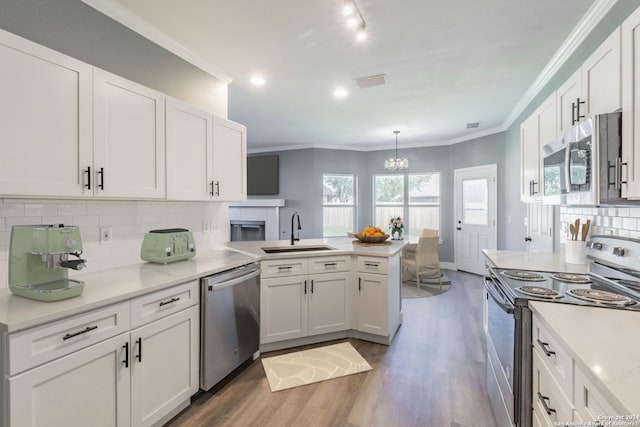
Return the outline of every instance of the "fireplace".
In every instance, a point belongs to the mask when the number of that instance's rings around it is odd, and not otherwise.
[[[234,236],[234,233],[246,234],[245,240],[260,240],[273,241],[280,240],[279,209],[285,205],[285,199],[251,199],[243,202],[234,202],[229,204],[230,236],[230,241],[241,239],[240,235]],[[235,225],[246,224],[244,231],[241,231],[242,227]],[[262,234],[256,229],[262,224]]]
[[[265,221],[239,220],[230,220],[230,241],[265,241]]]

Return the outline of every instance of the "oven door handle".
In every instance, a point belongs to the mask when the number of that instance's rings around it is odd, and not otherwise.
[[[484,284],[486,289],[488,293],[493,299],[500,308],[508,314],[513,314],[514,312],[515,306],[504,296],[503,292],[498,289],[494,280],[492,277],[488,277],[484,276]]]

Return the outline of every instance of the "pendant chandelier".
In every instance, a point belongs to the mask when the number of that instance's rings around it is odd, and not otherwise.
[[[390,170],[396,170],[407,169],[409,165],[408,158],[398,158],[398,134],[401,132],[397,130],[393,132],[395,135],[395,157],[390,158],[386,160],[384,165],[385,169]]]

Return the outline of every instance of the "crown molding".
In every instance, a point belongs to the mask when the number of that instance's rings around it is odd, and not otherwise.
[[[93,8],[151,41],[184,60],[220,80],[225,84],[231,83],[233,79],[229,74],[220,68],[208,62],[147,21],[136,15],[116,1],[112,0],[80,0],[84,3]]]
[[[545,67],[525,93],[505,120],[500,128],[508,129],[531,102],[544,87],[566,62],[569,58],[603,18],[617,2],[619,0],[596,0],[576,26]]]

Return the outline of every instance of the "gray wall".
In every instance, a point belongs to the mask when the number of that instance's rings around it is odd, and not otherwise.
[[[301,217],[303,228],[300,233],[301,238],[317,238],[322,236],[322,175],[326,173],[353,174],[357,176],[357,230],[373,223],[373,175],[389,173],[384,168],[384,160],[393,155],[393,150],[366,152],[320,149],[307,149],[269,153],[279,155],[280,175],[280,194],[276,196],[266,196],[261,198],[277,197],[286,199],[286,206],[280,210],[280,231],[282,239],[288,239],[291,231],[291,216],[294,211],[298,211]],[[477,139],[472,143],[462,143],[454,145],[423,148],[401,149],[399,155],[408,157],[410,161],[409,173],[437,172],[441,173],[441,236],[443,243],[440,247],[441,261],[454,262],[454,248],[453,244],[454,232],[453,191],[454,169],[494,163],[498,164],[498,174],[504,169],[504,133]],[[501,196],[503,183],[499,183],[499,209],[503,204]],[[501,236],[504,232],[501,227],[498,231],[499,245],[502,247]]]
[[[78,0],[1,0],[0,5],[0,28],[61,52],[95,66],[101,68],[195,105],[223,118],[227,118],[227,85],[196,67],[190,64]]]

